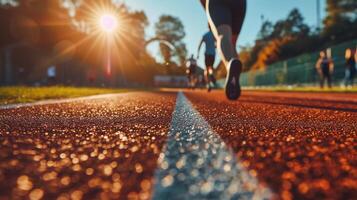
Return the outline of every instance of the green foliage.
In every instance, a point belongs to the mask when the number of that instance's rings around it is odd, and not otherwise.
[[[186,46],[182,40],[183,40],[186,35],[183,24],[182,23],[179,18],[168,15],[162,15],[159,19],[159,21],[155,24],[156,36],[158,38],[167,41],[172,44],[175,48],[175,50],[170,49],[170,48],[163,44],[160,44],[160,49],[162,57],[166,64],[167,63],[172,63],[173,56],[174,57],[176,57],[179,62],[179,65],[183,66],[185,62],[185,60],[187,56],[187,51]]]
[[[5,4],[0,7],[0,16],[1,14],[0,24],[2,28],[3,35],[1,35],[1,41],[0,46],[16,43],[23,43],[34,44],[42,47],[47,48],[55,42],[67,36],[68,34],[69,26],[68,22],[69,18],[66,14],[65,10],[59,6],[58,1],[48,0],[16,0],[18,1],[10,1],[16,3],[11,6],[7,6],[11,4]],[[61,23],[61,26],[57,25]]]
[[[144,11],[132,11],[124,3],[114,3],[110,0],[14,0],[15,4],[3,3],[6,1],[1,1],[0,8],[0,25],[2,29],[0,33],[0,48],[6,48],[11,45],[24,42],[24,46],[14,50],[12,62],[15,80],[16,84],[24,84],[45,83],[47,66],[57,65],[58,83],[68,85],[98,85],[115,86],[127,84],[133,84],[148,85],[152,84],[153,76],[160,74],[168,74],[168,66],[159,64],[145,49],[145,30],[149,23]],[[98,16],[103,10],[110,11],[118,14],[122,29],[120,34],[112,43],[111,54],[112,74],[110,78],[106,74],[106,67],[108,52],[106,39],[103,35],[99,35],[97,30]],[[177,52],[173,52],[181,63],[186,56],[186,47],[181,40],[184,36],[182,22],[178,33],[171,32],[171,36],[176,35],[173,39],[177,47]],[[19,69],[24,70],[23,74],[18,74]]]
[[[328,28],[338,24],[338,22],[347,21],[353,21],[357,20],[357,2],[354,0],[338,0],[340,1],[332,0],[327,0],[327,16],[325,20],[324,19],[325,28]]]
[[[264,21],[258,34],[258,39],[265,40],[270,38],[274,30],[274,26],[273,23],[267,20],[268,21]]]
[[[341,0],[337,1],[333,0],[327,0],[327,16],[324,21],[324,28],[322,33],[322,37],[326,40],[330,40],[332,44],[334,44],[353,39],[357,37],[357,29],[354,27],[357,27],[357,2],[354,0]]]
[[[287,58],[301,52],[306,50],[303,48],[284,48],[288,46],[291,47],[295,42],[299,41],[303,38],[307,38],[310,32],[310,28],[304,23],[304,19],[299,10],[293,9],[289,14],[286,19],[280,20],[274,24],[269,21],[265,21],[262,25],[261,29],[258,34],[258,39],[253,47],[243,47],[240,55],[245,66],[245,71],[254,68],[263,68],[269,64],[276,62],[284,58]]]
[[[240,55],[246,70],[264,68],[269,65],[290,58],[295,57],[301,54],[315,51],[326,48],[332,45],[357,38],[357,9],[357,2],[354,0],[343,0],[339,1],[331,0],[327,0],[327,16],[324,22],[324,26],[322,31],[312,32],[310,27],[305,24],[303,17],[297,9],[293,9],[285,19],[280,20],[275,23],[268,21],[263,22],[262,26],[255,43],[252,47],[248,46],[242,48]]]
[[[289,14],[286,19],[277,21],[273,28],[273,30],[271,34],[268,38],[273,39],[277,38],[281,38],[291,36],[303,36],[309,34],[310,30],[310,28],[304,23],[304,19],[298,9],[293,9]]]

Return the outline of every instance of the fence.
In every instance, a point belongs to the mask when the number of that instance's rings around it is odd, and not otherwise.
[[[259,70],[252,70],[248,72],[242,74],[241,79],[241,84],[244,86],[264,86],[287,85],[310,85],[318,82],[318,75],[315,68],[315,65],[319,55],[319,52],[312,53],[306,54],[285,61],[279,62],[269,66],[265,69]],[[338,84],[344,79],[345,73],[345,50],[348,48],[352,48],[356,47],[357,40],[354,40],[331,47],[332,56],[335,66],[333,77],[334,84]]]

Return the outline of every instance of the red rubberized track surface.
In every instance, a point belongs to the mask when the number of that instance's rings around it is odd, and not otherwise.
[[[150,198],[151,190],[153,183],[152,177],[156,168],[158,156],[165,142],[176,98],[176,93],[163,93],[159,94],[147,93],[128,93],[117,97],[72,103],[31,107],[14,110],[0,110],[0,199],[29,197],[33,199],[40,196],[44,199],[55,199],[59,197],[66,199],[118,199],[135,198],[141,196],[143,200]]]
[[[357,154],[356,150],[357,128],[357,95],[335,94],[285,93],[245,92],[239,102],[228,102],[221,91],[210,94],[199,92],[186,92],[186,95],[213,128],[236,153],[237,157],[242,161],[244,166],[249,168],[251,174],[257,176],[260,181],[265,183],[282,199],[352,199],[357,197]]]
[[[154,172],[157,166],[157,160],[166,139],[176,98],[176,92],[142,93],[123,94],[115,97],[101,99],[7,110],[0,110],[0,199],[13,198],[37,198],[52,199],[58,197],[77,199],[148,199],[152,193]],[[251,174],[272,189],[278,199],[352,199],[357,196],[357,154],[356,149],[357,127],[357,94],[343,94],[278,93],[260,92],[245,92],[239,102],[227,101],[221,91],[209,93],[198,91],[184,93],[212,127],[234,151],[241,162],[249,169]]]

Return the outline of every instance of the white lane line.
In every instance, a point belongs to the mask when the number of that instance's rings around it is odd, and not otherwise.
[[[233,152],[212,129],[209,125],[181,92],[179,92],[172,120],[167,143],[159,158],[159,165],[155,175],[155,186],[153,194],[153,199],[162,200],[171,199],[169,200],[216,199],[270,199],[272,193],[269,189],[260,185],[254,177],[250,176],[246,169],[237,161]]]
[[[94,95],[85,97],[71,98],[63,99],[45,100],[35,102],[31,103],[22,103],[16,104],[2,105],[0,106],[0,110],[9,109],[14,109],[26,107],[37,106],[53,104],[69,103],[78,101],[82,101],[98,99],[105,98],[114,97],[119,95],[123,95],[123,93],[119,94],[112,94]]]

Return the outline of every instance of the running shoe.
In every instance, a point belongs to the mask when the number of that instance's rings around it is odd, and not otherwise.
[[[240,97],[241,93],[240,80],[240,76],[242,69],[242,64],[239,60],[235,59],[232,59],[229,64],[229,68],[226,80],[225,87],[225,91],[226,95],[229,100],[236,100]]]

